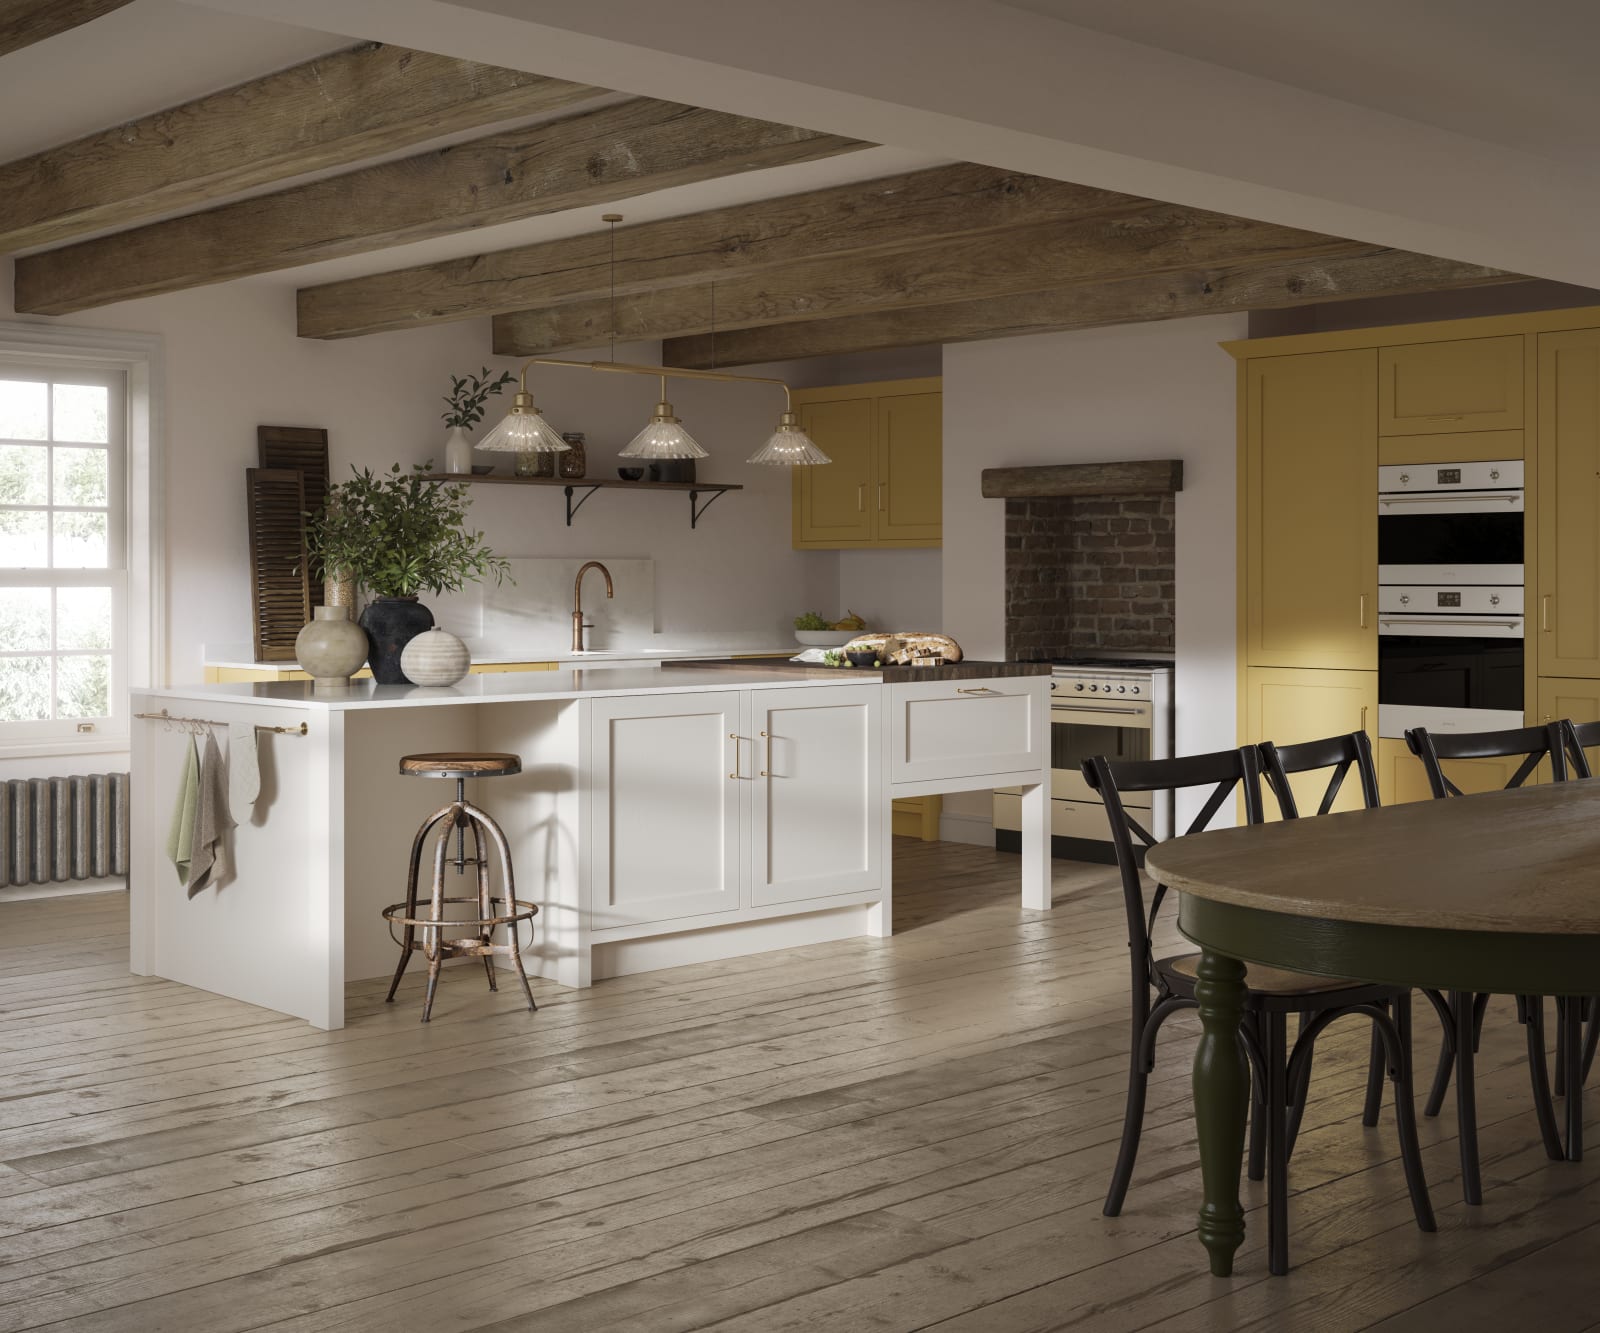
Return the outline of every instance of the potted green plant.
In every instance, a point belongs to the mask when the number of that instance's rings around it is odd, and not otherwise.
[[[490,551],[481,532],[466,527],[467,487],[427,481],[428,467],[419,464],[406,473],[397,462],[386,475],[352,468],[353,479],[332,487],[322,516],[311,524],[308,542],[313,559],[346,567],[372,598],[359,619],[369,638],[369,661],[376,680],[388,684],[408,682],[400,666],[400,654],[412,638],[433,626],[433,614],[417,600],[421,592],[445,593],[490,576],[500,584],[508,574],[509,562]]]
[[[492,395],[497,395],[515,379],[510,372],[505,372],[497,379],[490,379],[490,368],[484,367],[478,375],[452,376],[451,392],[444,399],[448,406],[442,418],[448,429],[445,448],[445,471],[452,474],[469,475],[472,469],[472,450],[470,431],[484,416],[487,399]]]

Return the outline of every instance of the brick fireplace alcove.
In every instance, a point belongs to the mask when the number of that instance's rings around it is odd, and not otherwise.
[[[1124,650],[1170,653],[1174,648],[1175,494],[1182,484],[1181,461],[1161,461],[992,469],[983,472],[983,495],[1005,499],[1006,655],[1011,660],[1051,660],[1091,651]]]

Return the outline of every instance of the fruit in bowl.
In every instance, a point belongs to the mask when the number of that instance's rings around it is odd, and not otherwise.
[[[837,629],[827,618],[812,610],[794,619],[795,635],[797,642],[806,647],[837,648],[855,636],[856,631],[849,629]]]

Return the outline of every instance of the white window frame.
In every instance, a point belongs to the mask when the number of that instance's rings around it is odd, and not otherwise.
[[[69,379],[73,371],[121,374],[123,381],[124,444],[121,465],[124,509],[120,524],[126,563],[114,630],[117,634],[111,718],[82,734],[68,721],[66,734],[48,734],[57,723],[0,724],[0,759],[127,752],[130,745],[129,693],[163,686],[167,680],[161,492],[163,345],[159,335],[0,322],[0,362]],[[5,571],[4,583],[29,583],[32,571]],[[83,571],[85,582],[101,582],[107,571]],[[115,514],[110,523],[112,541],[120,522]]]

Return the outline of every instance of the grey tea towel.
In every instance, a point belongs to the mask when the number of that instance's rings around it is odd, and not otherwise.
[[[228,831],[236,825],[229,808],[227,769],[214,735],[208,731],[199,777],[199,801],[195,816],[187,890],[191,897],[208,884],[216,886],[227,880],[231,873],[231,862],[226,841]]]

